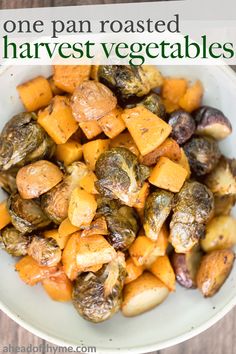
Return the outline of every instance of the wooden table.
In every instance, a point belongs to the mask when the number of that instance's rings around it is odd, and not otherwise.
[[[201,353],[206,354],[236,354],[236,307],[218,323],[208,330],[192,339],[183,343],[167,349],[152,353],[165,354],[197,354]],[[0,347],[11,344],[14,346],[26,346],[30,345],[35,346],[48,343],[40,338],[35,336],[22,328],[0,311]],[[75,5],[102,3],[115,3],[130,2],[127,0],[70,0],[0,0],[0,8],[4,9],[11,8],[33,7],[50,6]],[[144,0],[135,0],[137,2]]]

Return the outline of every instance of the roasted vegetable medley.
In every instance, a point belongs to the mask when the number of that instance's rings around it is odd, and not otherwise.
[[[21,279],[30,286],[40,283],[51,298],[57,301],[71,301],[80,315],[87,320],[97,323],[110,318],[120,309],[125,316],[136,316],[162,303],[170,293],[175,291],[176,281],[185,288],[198,288],[205,297],[213,296],[221,287],[231,271],[235,257],[232,249],[236,242],[236,221],[230,214],[236,200],[236,160],[223,156],[217,142],[225,138],[233,131],[229,119],[217,108],[202,105],[203,87],[200,81],[191,84],[184,78],[163,77],[156,67],[148,66],[58,66],[53,67],[53,76],[48,79],[40,76],[19,85],[17,89],[25,110],[9,120],[0,136],[0,185],[9,196],[0,203],[0,247],[17,259],[15,268]]]

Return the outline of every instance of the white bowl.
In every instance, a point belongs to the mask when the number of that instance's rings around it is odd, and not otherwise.
[[[187,290],[178,286],[176,292],[170,295],[166,301],[154,310],[134,318],[126,318],[119,314],[115,315],[112,319],[101,324],[92,324],[84,320],[78,315],[71,304],[63,304],[51,301],[40,286],[31,287],[24,284],[19,278],[14,269],[15,260],[3,251],[0,251],[0,262],[1,266],[0,277],[0,305],[2,310],[14,320],[31,332],[51,342],[61,346],[70,345],[75,347],[83,345],[97,346],[97,353],[143,353],[161,349],[179,343],[196,335],[208,328],[224,316],[236,304],[236,266],[233,270],[223,287],[213,298],[204,299],[198,290]],[[183,67],[162,67],[161,70],[165,75],[182,76],[192,79],[200,79],[205,87],[204,103],[220,108],[230,118],[234,128],[233,134],[221,144],[222,151],[229,156],[236,155],[235,149],[236,133],[236,76],[230,68],[226,67],[187,66]],[[22,66],[2,69],[0,76],[1,91],[0,100],[0,130],[12,115],[24,110],[17,96],[16,86],[21,83],[40,74],[48,76],[51,68],[34,66],[30,67]],[[4,198],[2,193],[0,198]]]

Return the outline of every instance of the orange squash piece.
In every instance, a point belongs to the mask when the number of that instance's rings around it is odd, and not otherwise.
[[[98,123],[104,133],[111,139],[119,135],[122,131],[126,129],[126,127],[123,120],[120,118],[122,111],[119,107],[117,107],[103,117],[98,120]]]
[[[126,261],[126,270],[127,274],[125,280],[125,284],[127,284],[136,279],[143,273],[144,268],[142,266],[138,266],[133,262],[132,258],[128,258]]]
[[[153,250],[155,245],[155,243],[147,237],[145,235],[142,231],[138,236],[132,244],[129,249],[129,253],[133,261],[136,266],[143,266],[147,260],[150,254]]]
[[[39,76],[31,80],[26,82],[18,86],[17,87],[18,92],[23,104],[25,107],[27,111],[32,112],[30,111],[35,111],[43,107],[47,106],[50,102],[53,96],[51,88],[49,83],[47,79],[41,76]]]
[[[180,107],[184,109],[185,111],[190,112],[191,112],[200,107],[203,94],[203,87],[200,81],[196,81],[196,83],[195,83],[187,89],[186,93],[180,98],[179,103]]]
[[[78,124],[75,120],[72,114],[72,109],[71,111],[70,103],[68,98],[63,96],[55,96],[52,100],[49,106],[43,110],[39,112],[38,117],[38,122],[46,131],[55,142],[57,144],[62,144],[66,143],[69,138],[76,132],[78,128]]]
[[[62,221],[62,222],[59,226],[58,230],[60,237],[60,238],[65,239],[63,238],[68,239],[66,238],[75,232],[79,230],[80,229],[76,226],[72,225],[69,219],[70,218],[66,218],[66,219]]]
[[[164,142],[171,132],[172,129],[171,126],[143,106],[137,106],[137,107],[129,109],[124,110],[121,116],[125,123],[140,152],[143,156],[149,153],[154,150]]]
[[[57,145],[56,147],[56,151],[55,155],[56,159],[62,162],[66,165],[69,165],[74,162],[77,161],[81,160],[82,156],[82,145],[76,141],[72,140],[68,140],[66,143]]]
[[[110,140],[108,139],[98,139],[87,143],[83,145],[83,154],[85,162],[90,169],[94,171],[96,162],[101,154],[109,148],[109,144]]]
[[[186,93],[188,85],[187,80],[182,78],[165,78],[163,84],[162,91],[162,95],[163,99],[172,104],[174,109],[172,110],[178,109],[179,105],[179,101],[184,94]]]
[[[128,149],[134,154],[137,156],[141,155],[140,154],[136,144],[135,143],[129,132],[123,132],[116,137],[111,140],[110,141],[110,148],[117,147],[123,147]]]
[[[105,217],[104,218],[103,216],[96,219],[90,224],[89,228],[82,231],[81,235],[82,237],[94,235],[107,235],[109,234]]]
[[[61,235],[57,229],[52,229],[54,230],[48,230],[44,231],[43,235],[47,238],[53,238],[57,243],[60,248],[60,249],[64,249],[67,242],[70,236],[71,235],[67,235],[61,236]]]
[[[166,253],[168,245],[169,233],[165,224],[164,224],[159,232],[157,240],[155,242],[153,250],[151,251],[147,260],[145,263],[145,266],[148,267],[152,265],[159,256],[164,256]]]
[[[69,93],[73,93],[76,87],[82,83],[84,81],[89,79],[91,67],[90,65],[55,65],[53,66],[54,72],[53,79],[55,83],[56,86],[62,90],[67,92]]]
[[[98,121],[94,120],[95,121],[87,121],[79,123],[79,125],[81,129],[84,133],[88,140],[92,139],[98,135],[102,133],[102,129],[99,124]]]
[[[174,291],[175,289],[175,274],[169,259],[167,255],[165,255],[157,258],[155,262],[153,263],[149,269],[151,273],[157,277],[160,280],[168,287],[170,291]]]
[[[34,285],[53,274],[57,272],[57,267],[53,266],[55,267],[40,266],[32,257],[27,255],[19,260],[16,264],[15,267],[16,271],[18,272],[21,279],[27,284],[31,286],[33,286]]]
[[[78,232],[72,234],[67,242],[62,254],[62,262],[64,271],[67,276],[70,280],[74,281],[79,273],[79,272],[76,261],[77,249],[77,244],[80,233]]]
[[[146,200],[149,194],[149,192],[150,186],[148,182],[145,182],[140,190],[138,194],[137,199],[134,205],[132,206],[138,209],[140,209],[144,208]]]
[[[0,230],[2,229],[10,223],[11,223],[11,218],[8,211],[7,206],[7,200],[6,200],[0,203]]]
[[[151,174],[149,178],[149,182],[157,187],[169,190],[173,192],[179,192],[183,185],[187,177],[187,171],[182,166],[177,163],[176,163],[165,157],[161,157],[158,162],[157,164],[152,171]]]
[[[62,274],[56,276],[52,276],[49,278],[43,280],[42,283],[44,289],[52,300],[56,301],[63,302],[71,301],[72,295],[72,283],[64,273],[60,273]]]
[[[97,207],[97,203],[94,196],[90,193],[89,193],[84,190],[80,189],[80,187],[76,187],[72,192],[69,204],[68,213],[68,217],[71,223],[75,226],[79,227],[83,227],[91,223],[95,215]]]
[[[98,194],[98,193],[95,187],[95,183],[97,180],[97,178],[95,174],[91,171],[81,179],[79,183],[80,187],[89,193],[94,194]]]

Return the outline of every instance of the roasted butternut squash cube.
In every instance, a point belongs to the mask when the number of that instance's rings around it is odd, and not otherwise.
[[[73,117],[72,112],[68,98],[63,96],[55,96],[52,100],[50,105],[42,111],[39,112],[38,117],[38,122],[46,131],[55,142],[57,144],[62,144],[66,143],[69,138],[76,132],[78,128],[78,124]]]
[[[54,72],[53,78],[56,86],[64,91],[68,92],[69,93],[73,93],[76,87],[82,83],[83,81],[88,80],[90,75],[91,65],[55,65],[53,66]]]
[[[187,177],[188,173],[185,168],[178,164],[165,157],[161,157],[158,162],[157,164],[152,171],[150,176],[149,178],[149,182],[154,185],[160,188],[169,190],[173,192],[179,192],[183,185]]]
[[[76,226],[72,225],[69,219],[70,218],[66,218],[66,219],[62,221],[62,222],[59,226],[58,231],[61,238],[66,238],[75,232],[79,230],[80,229]]]
[[[63,162],[65,165],[69,165],[74,162],[82,159],[82,145],[76,141],[72,140],[68,140],[66,143],[57,145],[55,155],[58,160]]]
[[[95,183],[97,180],[97,178],[95,174],[91,171],[83,177],[80,181],[79,183],[80,187],[89,193],[94,194],[98,194],[98,193],[95,187]]]
[[[87,138],[88,139],[90,140],[91,139],[102,133],[102,129],[99,124],[98,121],[94,120],[90,121],[87,121],[79,123],[79,125],[81,129],[84,133]]]
[[[141,155],[140,154],[136,144],[135,143],[129,132],[123,132],[116,137],[112,139],[111,138],[110,145],[111,148],[116,147],[123,147],[128,149],[134,154],[137,156]]]
[[[53,230],[48,230],[43,232],[44,237],[49,238],[53,238],[57,243],[60,248],[60,249],[64,249],[67,242],[70,236],[71,235],[64,235],[62,236],[57,229],[51,229]]]
[[[8,211],[7,206],[7,200],[6,200],[0,203],[0,230],[4,228],[6,226],[11,222],[11,218]]]
[[[126,127],[123,120],[122,120],[120,116],[122,112],[123,111],[119,108],[117,107],[103,117],[98,120],[98,123],[104,133],[111,139],[119,135],[122,131],[126,129]]]
[[[146,165],[149,166],[156,164],[158,160],[161,156],[167,157],[171,160],[176,161],[180,160],[181,156],[182,156],[181,149],[177,142],[173,139],[171,138],[167,138],[162,144],[150,153],[146,155],[141,158],[141,162]]]
[[[139,192],[135,203],[133,206],[134,207],[138,209],[140,209],[144,208],[147,197],[149,195],[149,191],[150,187],[149,183],[145,182]]]
[[[144,268],[142,266],[138,266],[133,262],[132,258],[128,258],[126,261],[126,270],[127,274],[125,280],[125,284],[127,284],[136,279],[143,273]]]
[[[134,140],[142,156],[149,153],[155,149],[162,144],[169,135],[172,129],[171,126],[143,106],[139,106],[129,109],[125,109],[121,116],[125,123],[125,124]]]
[[[71,281],[67,278],[66,274],[62,273],[62,274],[52,277],[43,280],[42,283],[44,289],[51,299],[55,301],[64,302],[71,301],[72,295],[72,285]]]
[[[164,256],[166,253],[168,245],[169,233],[165,224],[164,224],[159,232],[157,240],[155,242],[154,247],[149,256],[146,262],[145,261],[145,266],[149,267],[150,266],[152,265],[159,256]]]
[[[143,266],[144,265],[153,249],[154,249],[155,243],[147,237],[145,235],[142,231],[132,244],[129,249],[129,253],[135,265],[139,266]]]
[[[24,106],[25,106],[26,110],[30,112],[35,111],[43,107],[47,106],[50,102],[53,96],[51,88],[49,83],[47,79],[41,76],[39,76],[31,80],[26,82],[18,86],[17,87],[18,92]]]
[[[70,236],[68,241],[63,251],[62,256],[62,262],[64,271],[67,276],[71,281],[75,280],[79,272],[77,268],[76,260],[77,250],[77,245],[78,239],[80,236],[80,232],[75,232]]]
[[[203,94],[203,87],[200,81],[198,81],[195,83],[187,89],[186,93],[180,98],[179,103],[180,107],[184,109],[185,111],[190,112],[191,112],[200,107]]]
[[[160,280],[168,287],[170,291],[174,291],[175,289],[175,274],[169,259],[167,255],[157,257],[156,261],[152,264],[149,270],[150,270],[153,275],[154,275]]]
[[[97,203],[94,196],[90,193],[77,187],[73,191],[71,195],[70,202],[69,201],[68,215],[69,219],[72,224],[73,225],[79,227],[83,227],[90,224],[92,221],[95,215],[97,207]]]
[[[109,148],[109,140],[107,139],[98,139],[87,143],[83,145],[83,154],[85,162],[87,165],[91,170],[95,170],[95,166],[96,162],[101,154]]]
[[[188,85],[187,80],[182,78],[165,78],[164,81],[162,89],[162,96],[164,100],[166,100],[176,106],[175,108],[178,108],[179,102],[182,96],[186,93]]]

